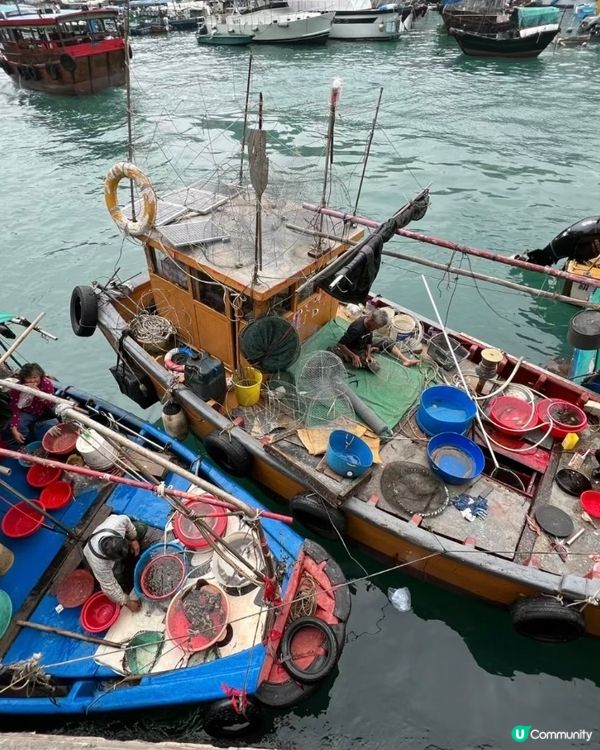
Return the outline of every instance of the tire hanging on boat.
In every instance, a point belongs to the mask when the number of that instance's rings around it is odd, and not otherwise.
[[[326,539],[337,539],[346,533],[346,520],[344,514],[338,509],[330,506],[314,492],[305,492],[295,495],[290,502],[290,506],[294,519],[321,536]]]
[[[553,597],[523,597],[515,601],[511,606],[510,610],[513,627],[520,634],[538,641],[550,643],[562,643],[572,641],[580,637],[585,631],[585,625],[582,613],[573,607],[567,607]]]
[[[225,433],[220,433],[217,429],[205,437],[203,443],[208,455],[217,465],[232,475],[242,477],[248,476],[252,468],[253,461],[251,455],[239,440]]]
[[[306,616],[299,618],[291,623],[284,632],[281,643],[281,662],[288,673],[295,679],[306,684],[311,684],[319,682],[331,674],[339,658],[340,650],[335,636],[330,626],[318,617]],[[306,669],[296,663],[293,651],[293,641],[302,629],[310,629],[317,630],[323,635],[325,642],[325,650],[323,654],[319,654]]]
[[[70,302],[70,317],[72,330],[76,336],[83,337],[88,337],[92,336],[96,329],[98,317],[98,308],[97,299],[94,290],[88,286],[78,286],[73,289]]]
[[[104,192],[106,205],[111,216],[121,231],[127,235],[136,237],[146,235],[152,230],[155,224],[157,209],[157,198],[149,178],[135,165],[128,162],[118,162],[108,172],[105,179]],[[138,213],[138,218],[135,222],[126,217],[121,210],[118,199],[118,185],[123,178],[132,179],[140,193],[142,202],[142,209]]]
[[[262,710],[258,703],[248,696],[245,700],[245,706],[243,712],[237,712],[232,701],[228,698],[216,701],[209,705],[204,716],[203,727],[207,734],[217,739],[231,739],[247,733],[257,731],[261,726],[263,722]]]

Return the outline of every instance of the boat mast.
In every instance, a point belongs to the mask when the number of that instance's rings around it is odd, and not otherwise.
[[[242,185],[243,175],[244,154],[246,141],[246,136],[248,113],[251,78],[253,57],[251,51],[249,55],[248,67],[247,82],[245,100],[244,115],[243,128],[241,152],[240,159],[239,182],[240,186]]]
[[[249,164],[250,180],[256,194],[255,225],[255,251],[252,284],[256,283],[258,276],[258,272],[262,270],[262,195],[266,188],[268,180],[268,160],[266,154],[266,134],[263,130],[263,95],[261,91],[259,98],[258,128],[250,131],[248,139]]]
[[[364,160],[363,163],[363,167],[354,207],[353,213],[357,214],[360,197],[369,157],[375,129],[383,93],[383,87],[380,87],[378,99],[370,132],[368,137]]]
[[[128,161],[132,164],[134,158],[132,124],[131,76],[131,71],[130,66],[131,62],[129,36],[130,38],[130,0],[126,0],[125,6],[124,29],[125,58],[126,90],[127,127],[128,135]],[[130,180],[130,191],[131,201],[132,221],[136,221],[134,180]]]
[[[341,79],[335,78],[332,83],[329,104],[329,114],[325,155],[325,164],[323,184],[320,206],[325,208],[327,197],[327,191],[329,183],[330,172],[330,168],[333,163],[334,137],[334,132],[337,104],[338,104],[341,91]],[[324,217],[322,213],[319,217],[319,225],[314,248],[309,254],[315,257],[319,257],[322,253],[323,236],[322,238]]]

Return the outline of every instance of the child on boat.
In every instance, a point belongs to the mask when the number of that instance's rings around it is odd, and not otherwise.
[[[37,422],[52,418],[54,415],[49,402],[31,394],[13,390],[10,397],[10,404],[11,416],[6,436],[9,444],[17,444],[24,445],[32,440],[34,427]],[[22,384],[49,394],[54,394],[54,386],[40,365],[36,363],[26,363],[18,373],[18,382]]]
[[[393,339],[373,336],[374,331],[388,324],[388,317],[384,311],[377,309],[358,319],[349,325],[346,331],[332,351],[354,367],[359,368],[365,367],[374,372],[379,371],[379,366],[374,356],[375,352],[385,352],[396,358],[405,366],[412,366],[418,364],[418,360],[409,358],[404,355]]]

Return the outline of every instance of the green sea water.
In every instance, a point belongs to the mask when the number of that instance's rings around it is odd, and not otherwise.
[[[548,48],[538,60],[516,62],[469,59],[460,55],[453,41],[438,31],[439,16],[433,13],[397,44],[330,44],[316,48],[257,47],[254,51],[251,116],[256,122],[258,94],[263,92],[272,190],[316,202],[320,197],[329,88],[334,77],[343,79],[342,96],[337,117],[331,203],[347,210],[354,208],[364,153],[380,87],[385,89],[358,212],[382,220],[423,186],[431,185],[431,208],[415,229],[506,254],[543,245],[570,223],[598,212],[598,177],[597,76],[600,48]],[[559,648],[530,643],[512,634],[508,614],[395,572],[355,583],[348,641],[336,677],[309,702],[291,711],[271,716],[260,746],[287,748],[406,748],[410,750],[468,750],[512,747],[511,729],[518,724],[543,730],[594,730],[590,747],[600,747],[600,644],[589,640]],[[144,264],[140,247],[121,238],[103,206],[102,183],[109,166],[126,156],[125,94],[118,89],[82,99],[62,99],[16,90],[6,76],[0,79],[1,154],[2,308],[30,316],[46,311],[42,325],[60,337],[58,345],[35,339],[27,349],[54,374],[125,405],[106,369],[114,362],[102,338],[76,339],[70,332],[68,305],[73,285],[107,280],[117,268],[124,279]],[[167,38],[134,40],[133,108],[136,160],[162,191],[222,173],[232,178],[238,173],[248,49],[197,47],[193,35],[173,34]],[[564,339],[574,308],[430,270],[425,273],[447,325],[541,363],[570,353]],[[68,723],[61,728],[123,738],[204,740],[199,712],[186,709],[151,718]],[[391,249],[552,290],[559,290],[554,281],[406,240],[393,240]],[[417,265],[399,261],[385,265],[375,290],[429,316],[434,316]],[[411,588],[414,611],[400,615],[387,601],[387,588],[404,585]],[[331,547],[351,579],[365,574],[341,545]],[[373,574],[383,565],[359,554],[359,560]],[[586,742],[545,742],[550,747],[582,747]]]

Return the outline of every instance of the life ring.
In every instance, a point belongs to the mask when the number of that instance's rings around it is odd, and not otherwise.
[[[128,235],[135,237],[148,234],[154,227],[157,209],[157,198],[151,183],[146,175],[133,164],[126,162],[118,162],[109,171],[106,176],[104,190],[106,206],[113,219],[121,231]],[[140,192],[143,204],[143,208],[136,222],[124,217],[118,202],[118,186],[123,177],[133,180]]]
[[[330,506],[315,493],[305,492],[295,495],[290,502],[290,506],[294,519],[326,539],[338,539],[346,533],[346,520],[344,514],[339,510]]]
[[[73,289],[70,302],[70,318],[72,330],[76,336],[83,337],[88,337],[92,336],[96,329],[98,317],[98,308],[97,299],[93,289],[88,286],[78,286]]]
[[[252,466],[252,456],[242,444],[239,440],[216,430],[203,439],[204,447],[209,457],[219,466],[233,476],[244,477],[249,476]]]
[[[185,364],[180,364],[174,361],[173,362],[173,357],[178,354],[182,354],[182,348],[176,347],[165,353],[163,363],[166,369],[177,372],[184,372],[185,368]]]
[[[203,728],[208,734],[217,739],[225,739],[234,738],[246,733],[258,731],[264,722],[261,707],[250,697],[246,697],[244,710],[241,714],[236,710],[231,699],[227,698],[211,703],[206,710],[203,722]]]
[[[285,630],[281,642],[281,662],[286,671],[295,679],[306,684],[311,684],[319,682],[326,678],[334,669],[340,654],[339,645],[331,627],[321,619],[313,616],[305,616],[293,621]],[[294,660],[293,641],[302,629],[318,630],[324,636],[324,653],[319,653],[307,668],[302,667]]]
[[[557,643],[573,641],[585,633],[585,624],[583,616],[580,611],[572,607],[567,607],[552,597],[522,597],[514,602],[510,609],[513,626],[518,633],[536,640],[551,643]]]

